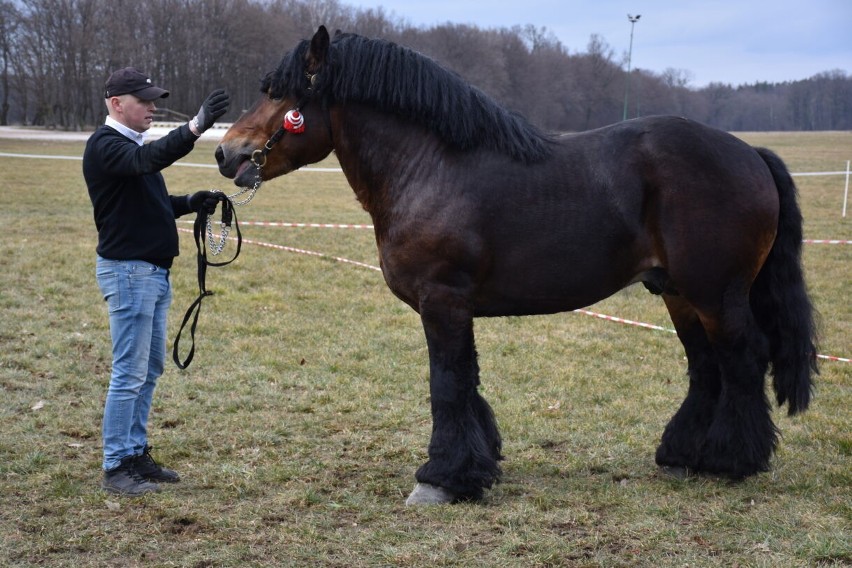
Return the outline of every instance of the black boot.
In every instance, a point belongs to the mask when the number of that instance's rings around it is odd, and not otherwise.
[[[120,464],[117,468],[104,472],[104,477],[102,483],[102,489],[107,492],[118,495],[127,496],[139,496],[153,492],[158,492],[160,489],[158,484],[147,480],[140,475],[135,469],[134,464],[135,456],[129,456],[121,460]]]
[[[146,446],[142,454],[133,458],[133,467],[136,473],[146,480],[155,482],[166,483],[175,483],[180,481],[180,477],[175,471],[162,467],[155,461],[151,455],[152,446]]]

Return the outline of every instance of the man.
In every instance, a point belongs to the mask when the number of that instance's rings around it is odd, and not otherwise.
[[[200,191],[191,195],[169,196],[160,171],[191,152],[198,137],[226,112],[229,106],[229,96],[220,88],[209,95],[194,118],[158,140],[144,144],[144,134],[151,126],[156,101],[169,95],[168,91],[154,85],[149,77],[137,69],[129,67],[113,72],[105,83],[106,121],[88,140],[83,158],[83,172],[93,206],[98,236],[96,272],[97,281],[108,308],[113,357],[112,369],[103,417],[103,490],[114,494],[136,496],[159,490],[159,482],[179,482],[178,474],[159,465],[151,456],[147,438],[147,422],[156,383],[165,368],[167,314],[172,298],[169,273],[174,257],[180,253],[175,218],[203,208],[212,214],[217,202],[211,191]]]

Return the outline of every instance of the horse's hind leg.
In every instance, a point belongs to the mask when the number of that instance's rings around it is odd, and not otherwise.
[[[472,311],[463,299],[451,293],[434,294],[426,301],[421,301],[420,311],[428,346],[430,361],[430,388],[433,425],[432,436],[429,446],[429,459],[416,473],[418,486],[408,499],[407,504],[435,503],[481,498],[485,488],[490,488],[500,475],[501,441],[491,408],[478,392],[479,371],[474,343]]]
[[[683,298],[665,294],[663,298],[687,355],[689,383],[687,395],[680,408],[667,425],[656,453],[656,463],[673,474],[684,475],[690,471],[696,471],[699,466],[701,449],[714,418],[721,391],[721,381],[720,370],[715,352],[710,343],[696,311]]]
[[[748,293],[731,287],[725,295],[721,309],[717,316],[702,314],[702,319],[714,348],[721,372],[721,390],[715,414],[701,449],[698,470],[738,479],[766,470],[777,443],[777,431],[771,419],[769,403],[765,391],[765,379],[769,358],[768,340],[756,323],[749,304]]]
[[[756,324],[749,305],[748,294],[740,287],[731,285],[714,310],[692,310],[685,300],[666,296],[666,302],[688,356],[690,384],[686,400],[666,428],[655,459],[659,465],[740,478],[767,470],[777,440],[777,434],[771,419],[764,383],[768,362],[768,341]]]

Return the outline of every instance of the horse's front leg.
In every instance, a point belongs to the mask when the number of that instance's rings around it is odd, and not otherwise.
[[[428,451],[429,459],[416,473],[418,485],[407,500],[407,504],[443,503],[482,498],[484,489],[490,488],[500,477],[501,440],[491,407],[478,393],[479,371],[474,341],[472,308],[466,299],[448,292],[432,295],[421,301],[420,313],[427,341],[430,360],[430,387],[433,428]]]

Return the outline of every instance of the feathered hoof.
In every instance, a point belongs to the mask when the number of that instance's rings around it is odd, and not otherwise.
[[[680,466],[660,466],[659,471],[663,477],[682,480],[694,476],[696,472],[686,467]]]
[[[416,505],[436,505],[453,503],[455,499],[455,495],[451,492],[441,487],[423,483],[418,483],[405,502],[407,506]]]
[[[660,466],[659,470],[662,477],[671,479],[684,480],[695,477],[712,480],[734,482],[738,482],[743,480],[745,476],[739,476],[717,473],[702,471],[680,466]]]

